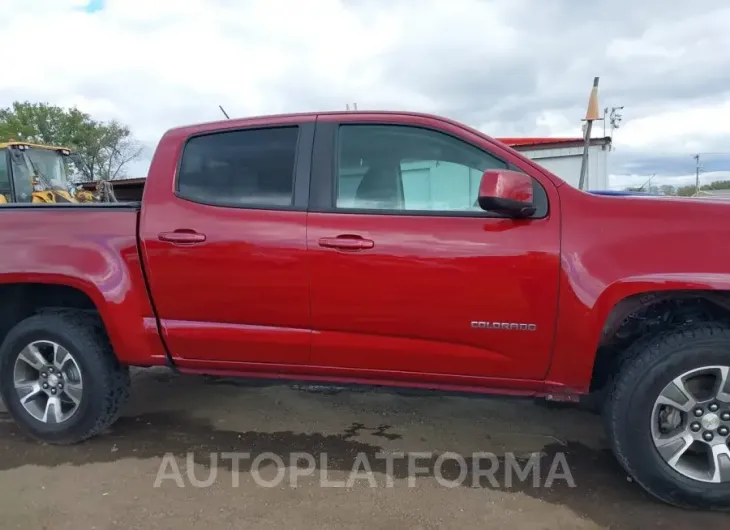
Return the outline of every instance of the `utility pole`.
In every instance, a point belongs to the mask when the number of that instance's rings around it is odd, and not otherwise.
[[[701,157],[705,157],[720,156],[726,157],[730,156],[730,152],[700,152],[702,153],[697,153],[691,156],[696,161],[695,174],[695,194],[699,194],[701,188],[700,183],[700,174],[703,169],[701,165]],[[709,176],[712,176],[712,169],[708,173]],[[727,163],[727,162],[723,160],[723,163]]]
[[[700,182],[699,178],[700,170],[700,154],[697,154],[693,156],[696,162],[696,190],[695,195],[699,195],[700,187]]]

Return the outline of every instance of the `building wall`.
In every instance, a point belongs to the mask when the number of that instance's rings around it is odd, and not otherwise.
[[[520,149],[521,153],[532,159],[570,184],[577,187],[579,183],[583,149],[582,147],[567,147],[563,148],[541,149]],[[586,189],[599,190],[608,189],[608,156],[609,150],[608,146],[594,145],[589,148],[589,161],[586,179]]]
[[[403,209],[410,210],[465,210],[476,208],[476,200],[482,172],[449,162],[421,161],[401,163],[401,174],[405,204]],[[338,206],[354,206],[357,189],[367,168],[342,170],[338,189]]]

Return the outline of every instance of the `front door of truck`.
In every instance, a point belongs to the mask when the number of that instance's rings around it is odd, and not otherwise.
[[[542,175],[542,182],[535,180],[535,192],[540,206],[534,219],[514,220],[486,213],[475,204],[482,171],[489,168],[508,168],[508,162],[488,152],[489,142],[475,134],[455,127],[444,133],[442,121],[419,118],[417,123],[391,123],[388,115],[367,117],[357,124],[342,116],[319,117],[315,141],[312,201],[308,222],[308,248],[311,256],[313,364],[365,371],[370,378],[382,371],[384,379],[407,378],[409,373],[444,374],[501,378],[541,379],[547,373],[555,325],[559,267],[559,214],[554,186]]]
[[[314,123],[302,123],[294,119],[276,126],[258,126],[194,136],[186,140],[175,181],[175,189],[166,202],[144,205],[140,226],[150,288],[166,344],[174,357],[215,366],[211,361],[297,364],[308,362],[310,350],[309,280],[306,259],[306,207],[309,165]]]

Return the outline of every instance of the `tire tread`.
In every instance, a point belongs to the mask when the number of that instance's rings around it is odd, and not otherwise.
[[[639,340],[626,350],[618,374],[611,383],[604,409],[604,420],[610,445],[617,459],[629,476],[648,492],[663,501],[682,508],[696,508],[730,510],[730,502],[720,506],[710,501],[705,502],[702,498],[701,490],[702,486],[697,486],[691,494],[693,498],[691,502],[678,492],[660,491],[652,484],[642,478],[629,454],[632,449],[622,442],[619,433],[623,427],[622,404],[631,401],[642,378],[659,362],[672,352],[676,352],[682,348],[691,348],[702,342],[721,339],[730,345],[730,328],[725,324],[717,322],[707,322],[686,327],[667,330]]]
[[[130,393],[130,378],[128,368],[120,364],[113,351],[111,344],[100,319],[96,314],[81,311],[63,310],[40,313],[27,318],[15,326],[7,336],[3,346],[15,336],[41,329],[60,329],[66,334],[71,334],[74,338],[74,346],[80,350],[90,368],[89,373],[84,377],[93,377],[99,390],[96,397],[101,397],[102,403],[94,422],[81,430],[75,429],[60,433],[51,440],[30,430],[29,435],[46,442],[58,444],[71,444],[83,441],[100,433],[116,421],[119,417]],[[5,354],[12,354],[3,347],[0,351]]]

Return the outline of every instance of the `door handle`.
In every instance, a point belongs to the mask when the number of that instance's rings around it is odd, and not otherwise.
[[[162,232],[158,235],[158,239],[161,241],[179,244],[192,244],[206,242],[206,236],[207,235],[190,230],[185,230],[181,229],[170,232]]]
[[[350,236],[340,236],[336,237],[328,237],[319,239],[319,246],[326,248],[331,248],[343,250],[361,250],[372,249],[374,246],[374,241],[357,236],[356,237]]]

